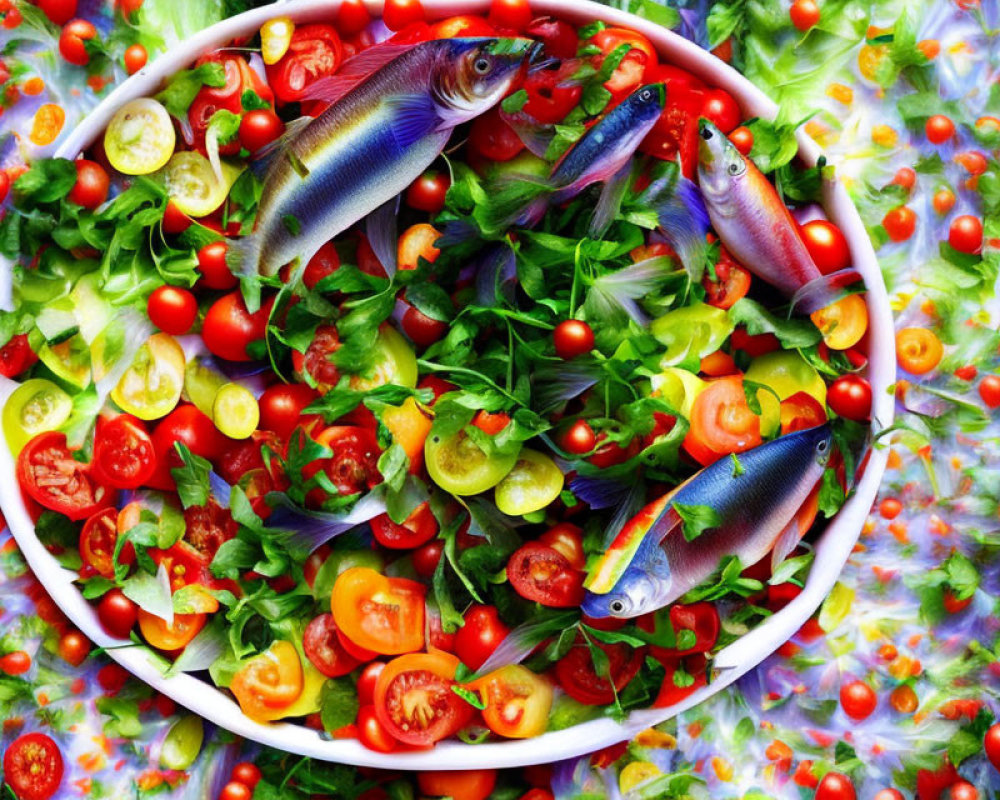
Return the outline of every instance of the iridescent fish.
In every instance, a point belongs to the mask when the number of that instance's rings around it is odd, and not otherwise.
[[[812,312],[838,299],[838,288],[855,281],[861,276],[853,269],[822,276],[798,232],[796,222],[773,186],[750,159],[743,156],[726,136],[710,121],[702,118],[699,122],[699,186],[713,227],[729,253],[746,268],[791,298],[800,311]]]
[[[511,183],[502,189],[490,205],[485,220],[490,231],[502,230],[513,224],[529,228],[537,224],[549,206],[567,201],[594,183],[605,183],[605,189],[595,208],[591,231],[598,234],[610,223],[617,208],[628,172],[629,162],[639,145],[659,118],[665,104],[665,89],[663,84],[647,84],[637,89],[589,129],[555,167],[549,176],[540,180],[522,176],[514,176]]]
[[[830,425],[824,425],[783,436],[737,456],[743,471],[738,474],[731,459],[722,459],[707,467],[672,492],[648,505],[624,527],[588,575],[582,611],[592,617],[632,618],[670,604],[709,578],[726,556],[737,556],[742,566],[750,566],[771,552],[774,567],[795,548],[815,515],[815,492],[833,447]],[[719,522],[688,541],[678,507],[709,506]]]
[[[441,153],[454,127],[483,113],[504,96],[522,68],[538,50],[539,44],[526,39],[456,38],[401,46],[383,45],[364,52],[345,64],[341,74],[327,80],[311,97],[333,101],[318,117],[293,130],[275,153],[266,171],[255,233],[231,244],[231,266],[245,273],[271,275],[293,260],[304,265],[320,246],[403,191]]]

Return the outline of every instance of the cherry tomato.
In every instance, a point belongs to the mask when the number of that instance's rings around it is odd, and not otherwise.
[[[553,333],[553,340],[557,356],[565,360],[570,360],[587,353],[594,349],[595,341],[594,332],[587,323],[579,320],[569,319],[558,324]]]
[[[705,466],[725,455],[742,452],[761,444],[760,419],[747,405],[742,376],[736,375],[716,379],[697,395],[691,410],[690,428],[684,440],[684,448],[700,463]]]
[[[432,577],[435,572],[443,552],[443,543],[439,540],[433,540],[415,550],[411,555],[411,558],[414,568],[419,576],[426,579]]]
[[[303,354],[293,350],[292,361],[295,372],[302,377],[308,374],[316,384],[321,393],[327,391],[340,381],[340,369],[331,361],[330,356],[341,346],[339,335],[334,325],[319,325],[309,346]]]
[[[727,310],[748,293],[751,283],[751,276],[748,270],[736,263],[725,249],[720,249],[719,259],[715,265],[715,271],[717,279],[713,281],[707,273],[704,277],[702,283],[706,291],[706,302],[710,305]]]
[[[561,70],[539,70],[529,75],[524,82],[523,88],[528,96],[522,110],[541,124],[554,124],[562,121],[572,109],[576,107],[582,95],[582,86],[569,82],[567,73],[572,66],[568,65]]]
[[[846,775],[836,772],[828,772],[820,782],[815,793],[814,800],[856,800],[857,795],[852,782]]]
[[[851,255],[846,238],[837,226],[828,221],[817,219],[805,223],[800,229],[800,233],[809,253],[820,272],[825,275],[847,268],[851,263]]]
[[[525,148],[524,144],[507,122],[501,117],[499,108],[495,106],[474,120],[470,130],[468,147],[476,154],[490,160],[503,162],[511,160]]]
[[[307,657],[322,674],[331,678],[349,674],[362,663],[345,650],[337,635],[337,628],[332,614],[322,614],[313,619],[306,627],[303,636],[303,648]]]
[[[378,719],[393,738],[409,745],[426,746],[452,735],[466,724],[471,717],[472,707],[452,691],[456,671],[460,663],[458,658],[450,654],[439,651],[431,653],[412,653],[395,658],[384,667],[376,683],[374,699],[375,712]]]
[[[189,644],[205,625],[207,618],[206,613],[174,614],[173,621],[169,623],[161,618],[139,608],[138,613],[138,620],[141,633],[146,642],[153,648],[168,653],[178,652]]]
[[[690,75],[690,79],[667,80],[667,100],[664,110],[650,132],[639,146],[641,151],[662,160],[676,160],[679,154],[683,174],[690,179],[694,178],[697,166],[698,148],[698,122],[704,102],[703,85]],[[653,79],[657,79],[669,68],[661,65],[653,74]],[[668,71],[667,79],[674,73]]]
[[[146,49],[142,44],[137,43],[128,47],[125,51],[123,57],[123,63],[127,73],[131,75],[136,73],[146,65],[148,58],[148,53]]]
[[[996,723],[989,728],[984,737],[984,748],[987,758],[995,769],[1000,770],[1000,723]]]
[[[940,340],[933,331],[925,328],[915,327],[908,327],[899,330],[896,335],[896,349],[897,361],[902,368],[915,375],[921,375],[931,371],[937,366],[943,356],[943,346]]]
[[[782,435],[814,427],[824,423],[827,418],[825,409],[813,396],[801,390],[780,402],[780,422]]]
[[[478,428],[490,436],[495,436],[501,432],[510,422],[510,416],[503,412],[488,412],[484,410],[480,410],[474,417],[471,424]]]
[[[320,396],[317,391],[305,384],[279,384],[268,387],[259,398],[260,418],[259,428],[274,432],[282,440],[288,440],[294,430],[300,423],[303,410]]]
[[[32,438],[19,453],[17,460],[17,475],[20,486],[31,498],[47,509],[63,514],[74,521],[88,518],[103,507],[113,504],[115,497],[114,490],[100,482],[93,474],[90,465],[77,461],[68,447],[65,434],[58,432],[44,432]]]
[[[58,45],[60,54],[67,62],[79,66],[86,66],[90,60],[90,55],[86,48],[86,42],[94,39],[97,35],[97,31],[93,24],[83,19],[74,19],[63,26]]]
[[[885,788],[876,793],[872,800],[905,800],[904,795],[899,790],[892,788]]]
[[[578,38],[576,30],[567,22],[549,17],[542,17],[531,21],[526,30],[526,35],[543,43],[545,54],[563,60],[572,58],[577,54],[578,44]]]
[[[852,720],[859,721],[865,719],[873,713],[877,705],[877,696],[870,686],[861,681],[852,681],[842,685],[840,691],[840,703],[845,712]]]
[[[74,162],[77,170],[77,178],[76,182],[67,196],[68,200],[89,210],[93,210],[103,203],[107,197],[110,183],[109,175],[102,166],[94,161],[83,159],[78,159]]]
[[[401,524],[394,523],[388,514],[382,514],[372,519],[370,523],[374,537],[379,544],[390,549],[410,549],[419,547],[432,539],[437,535],[439,527],[427,501],[417,506]]]
[[[970,782],[962,780],[955,783],[950,787],[948,795],[949,800],[977,800],[980,796],[978,791]]]
[[[950,212],[954,206],[956,201],[956,196],[951,190],[946,188],[938,190],[933,196],[932,203],[934,209],[937,214],[943,216]]]
[[[60,657],[70,665],[76,667],[80,666],[89,655],[91,648],[90,642],[78,631],[70,631],[63,635],[60,639],[58,646],[58,652]]]
[[[539,537],[538,542],[553,549],[564,557],[573,569],[583,570],[586,559],[583,547],[583,533],[581,528],[568,522],[563,522],[555,525],[549,529]]]
[[[595,33],[589,41],[601,51],[593,57],[594,66],[599,68],[610,54],[623,45],[628,45],[628,49],[609,79],[604,84],[604,88],[612,94],[612,103],[617,103],[644,82],[647,70],[654,69],[657,64],[657,56],[655,48],[647,38],[638,33],[625,28],[615,27],[607,27]]]
[[[39,8],[52,23],[58,26],[62,26],[75,16],[77,12],[77,0],[38,0],[36,4]]]
[[[425,617],[424,598],[426,590],[423,584],[403,578],[389,578],[367,567],[352,567],[339,575],[334,585],[331,601],[332,613],[338,629],[356,645],[379,654],[392,655],[420,650],[424,644],[424,623]]]
[[[443,338],[447,334],[449,327],[447,323],[429,317],[413,306],[409,306],[402,317],[401,326],[404,334],[416,345],[421,348],[426,348]]]
[[[377,752],[388,753],[396,749],[398,743],[379,719],[374,704],[360,706],[357,719],[358,737],[361,744],[368,748]]]
[[[804,32],[809,30],[819,22],[821,14],[820,9],[815,0],[795,0],[790,9],[790,17],[793,25],[799,30]]]
[[[427,212],[431,214],[437,214],[444,208],[446,195],[451,183],[448,175],[435,170],[427,170],[408,187],[405,197],[407,203],[411,208]]]
[[[186,289],[174,286],[165,285],[159,287],[152,292],[147,302],[147,313],[151,322],[164,332],[176,336],[186,334],[194,324],[198,313],[197,301],[193,293]]]
[[[497,35],[492,25],[480,16],[474,15],[458,15],[460,16],[449,17],[436,23],[430,28],[432,39],[443,39],[463,37],[492,37]]]
[[[872,391],[869,382],[860,376],[850,374],[838,377],[829,388],[827,398],[827,403],[834,412],[843,417],[858,421],[865,421],[870,417],[872,401]]]
[[[378,678],[386,664],[382,661],[374,661],[365,665],[359,674],[356,686],[359,701],[362,706],[369,705],[374,702],[374,693]]]
[[[314,462],[303,471],[303,476],[307,479],[322,469],[341,495],[349,495],[373,488],[383,480],[377,466],[380,453],[374,431],[357,426],[332,426],[325,429],[316,437],[316,441],[332,450],[332,456]],[[325,496],[325,492],[317,487],[316,491]]]
[[[955,134],[955,126],[952,120],[944,115],[936,114],[928,118],[925,124],[925,131],[928,141],[934,144],[941,144],[952,138]]]
[[[117,638],[127,639],[138,618],[138,608],[135,603],[123,594],[120,589],[113,588],[102,596],[97,607],[98,618],[106,632]]]
[[[193,454],[212,460],[218,457],[226,449],[226,440],[218,430],[212,420],[190,403],[178,407],[159,422],[151,437],[157,461],[157,469],[147,483],[155,488],[171,489],[175,486],[170,470],[181,466],[182,463],[174,445],[177,441],[185,445]]]
[[[948,240],[951,247],[961,252],[969,254],[978,254],[982,251],[983,237],[983,227],[982,222],[979,218],[972,215],[962,215],[955,218],[950,225]]]
[[[152,441],[144,426],[136,419],[125,413],[112,419],[99,423],[95,437],[92,460],[95,477],[103,483],[119,489],[134,489],[144,484],[152,475],[156,466],[156,458]]]
[[[507,577],[515,591],[524,598],[549,607],[567,608],[579,605],[583,599],[583,573],[572,567],[568,559],[555,549],[540,543],[529,542],[514,552],[507,564]]]
[[[737,128],[742,118],[739,106],[729,93],[721,89],[710,89],[705,91],[702,110],[702,116],[714,123],[724,134],[728,134]]]
[[[995,408],[1000,407],[1000,376],[992,375],[986,375],[980,382],[978,388],[978,392],[983,402],[990,408]]]
[[[667,616],[670,624],[676,635],[681,635],[682,631],[691,631],[694,635],[694,643],[682,649],[679,645],[673,648],[657,647],[650,647],[650,654],[664,663],[671,660],[694,654],[709,652],[714,646],[718,639],[721,624],[718,612],[714,605],[708,602],[698,602],[687,605],[677,604],[670,606],[668,613],[665,608],[656,613],[640,617],[636,624],[642,629],[654,633],[663,623],[662,617]]]
[[[342,35],[349,36],[359,33],[366,28],[371,21],[371,16],[364,4],[363,0],[342,0],[335,17],[336,26]]]
[[[884,228],[892,241],[900,242],[909,239],[915,231],[917,216],[908,206],[899,206],[886,214],[882,222]]]
[[[295,28],[287,51],[277,63],[266,67],[268,82],[278,100],[283,103],[296,102],[302,100],[309,86],[318,80],[336,72],[343,58],[343,47],[337,31],[330,25],[315,23],[299,26]],[[386,15],[390,11],[387,4]]]
[[[657,697],[652,705],[657,708],[663,708],[672,706],[684,700],[693,693],[707,684],[707,678],[705,673],[706,663],[705,657],[701,653],[681,659],[675,659],[669,660],[664,664],[665,672]],[[687,685],[679,685],[675,677],[677,672],[682,669],[688,675],[694,677],[694,682]]]
[[[386,0],[383,12],[383,22],[390,31],[400,31],[413,24],[425,21],[425,13],[419,0]]]
[[[464,614],[464,625],[456,632],[454,645],[456,654],[466,666],[477,671],[510,632],[509,628],[500,620],[496,608],[492,606],[474,605]]]
[[[255,153],[278,138],[283,134],[285,127],[281,119],[270,109],[255,109],[246,113],[241,120],[239,128],[239,140],[242,146],[251,153]]]
[[[287,641],[279,640],[274,642],[268,650],[250,659],[233,676],[230,687],[244,713],[254,721],[267,721],[277,717],[301,695],[303,688],[303,673],[301,661],[294,645]]]
[[[533,15],[530,6],[529,0],[491,0],[488,18],[489,23],[498,29],[507,29],[519,32],[524,31],[532,21]]]
[[[597,437],[593,429],[586,420],[578,419],[563,433],[559,440],[560,447],[567,452],[576,455],[582,455],[590,452],[596,447]]]
[[[4,345],[0,349],[0,373],[3,377],[12,378],[21,374],[37,362],[38,358],[36,353],[32,350],[28,340],[27,334],[16,334]]]
[[[31,666],[31,657],[25,650],[19,650],[7,653],[0,658],[0,670],[8,675],[14,676],[23,674],[29,670]]]
[[[491,794],[496,783],[497,773],[496,769],[475,769],[477,770],[435,771],[426,771],[417,773],[417,782],[421,795],[435,797],[449,797],[453,800],[484,800]]]
[[[753,149],[754,139],[752,131],[748,128],[744,126],[739,126],[729,133],[729,139],[740,153],[745,156],[749,154]]]
[[[9,744],[3,756],[3,773],[4,781],[15,796],[21,800],[48,800],[56,794],[62,781],[64,766],[63,758],[56,743],[46,734],[38,732],[31,732],[18,737]]]
[[[244,761],[236,764],[233,768],[230,775],[231,779],[253,789],[262,777],[260,769],[253,763]]]
[[[248,345],[265,338],[268,318],[274,299],[270,298],[253,314],[249,313],[239,291],[234,291],[219,298],[209,309],[203,322],[202,337],[209,350],[218,357],[232,361],[249,361],[253,358],[247,351]]]
[[[555,664],[555,675],[560,685],[575,701],[590,705],[605,705],[614,701],[615,692],[620,691],[636,676],[642,663],[643,653],[641,649],[635,649],[624,643],[607,644],[599,642],[593,644],[607,656],[607,672],[601,675],[596,671],[588,644],[578,639],[565,656]]]
[[[219,796],[219,800],[251,800],[254,791],[244,783],[233,780],[225,784],[222,789]]]
[[[598,448],[594,454],[586,459],[593,465],[603,469],[623,463],[633,457],[638,453],[640,443],[637,439],[633,439],[624,446],[616,442],[606,442],[607,434],[603,432],[597,436]]]
[[[185,528],[184,541],[196,550],[207,564],[211,562],[221,545],[235,537],[239,529],[227,508],[222,508],[211,497],[205,505],[193,505],[184,510]]]
[[[226,260],[228,245],[226,241],[220,240],[205,245],[197,252],[198,267],[201,277],[200,281],[205,288],[220,290],[228,290],[234,288],[238,283],[238,278],[231,271],[227,265]]]
[[[186,230],[192,223],[192,219],[179,209],[171,200],[166,205],[162,222],[163,231],[168,234],[179,234]]]

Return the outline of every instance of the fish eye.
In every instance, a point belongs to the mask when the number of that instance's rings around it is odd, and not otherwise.
[[[640,92],[640,100],[644,101],[648,101],[652,99],[653,94],[651,90],[646,89]]]
[[[475,61],[473,65],[475,72],[481,75],[484,75],[489,72],[491,65],[491,60],[484,56],[480,56]]]
[[[734,175],[739,174],[741,170],[741,166],[737,163],[730,163],[728,170],[729,174]]]
[[[829,442],[825,439],[820,441],[817,445],[817,449],[819,453],[824,453],[828,450],[829,446]]]
[[[713,137],[713,133],[711,129],[707,127],[703,127],[700,132],[702,138],[707,141]]]
[[[625,610],[625,603],[621,600],[613,600],[609,605],[610,611],[614,614],[622,614]]]

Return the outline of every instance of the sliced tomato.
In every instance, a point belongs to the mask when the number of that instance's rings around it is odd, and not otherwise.
[[[592,705],[604,705],[614,702],[615,692],[620,690],[638,674],[644,656],[643,651],[622,643],[608,644],[597,642],[593,645],[603,652],[607,660],[608,668],[606,676],[597,674],[590,646],[579,637],[567,654],[555,664],[555,675],[561,687],[574,699],[581,703]]]
[[[561,122],[578,103],[582,94],[582,86],[568,81],[569,77],[568,70],[576,69],[576,65],[568,64],[558,70],[539,70],[526,77],[523,87],[528,96],[522,110],[541,124],[552,124]]]
[[[416,507],[401,524],[394,523],[388,514],[382,514],[371,520],[371,528],[376,541],[383,546],[392,549],[409,549],[419,547],[432,539],[437,535],[439,527],[428,502],[423,502]]]
[[[122,414],[108,421],[99,418],[95,438],[92,458],[95,476],[104,483],[115,488],[132,489],[143,485],[155,473],[156,459],[152,441],[144,425],[138,419],[126,414]]]
[[[181,540],[165,550],[154,548],[147,551],[157,565],[163,565],[169,578],[172,591],[176,591],[184,586],[196,584],[211,588],[220,588],[227,584],[214,578],[209,570],[210,560],[185,541]],[[122,531],[121,519],[119,521],[119,531]]]
[[[728,309],[748,293],[751,283],[751,277],[750,272],[735,262],[725,248],[721,248],[718,260],[715,265],[716,280],[712,280],[708,273],[704,277],[702,282],[706,292],[706,303],[719,308]]]
[[[356,645],[379,654],[393,655],[420,650],[424,644],[425,614],[424,598],[426,590],[424,585],[408,579],[387,577],[367,567],[353,567],[340,574],[335,582],[331,599],[333,617],[339,630]]]
[[[108,507],[97,512],[87,520],[80,534],[79,547],[81,558],[84,564],[88,566],[104,577],[114,577],[114,552],[118,537],[118,521],[119,513],[114,507]],[[134,548],[127,543],[120,554],[121,563],[130,564],[134,562],[135,555]]]
[[[657,632],[666,621],[663,617],[667,617],[675,635],[680,636],[683,631],[693,632],[695,637],[694,643],[686,648],[675,647],[670,648],[650,646],[650,654],[662,662],[696,653],[702,653],[710,651],[717,641],[720,629],[720,617],[714,605],[706,601],[685,605],[674,605],[670,607],[639,618],[636,622],[640,628],[649,632]]]
[[[3,755],[3,773],[4,783],[12,794],[21,800],[48,800],[56,795],[62,782],[64,770],[64,761],[59,749],[51,737],[41,732],[31,732],[22,735],[10,742]]]
[[[313,619],[306,627],[303,636],[303,648],[306,656],[323,675],[330,678],[342,676],[351,672],[363,663],[348,652],[341,643],[336,625],[332,614],[322,614]]]
[[[416,653],[400,656],[387,664],[377,679],[374,695],[374,704],[377,717],[392,737],[403,743],[416,746],[427,746],[454,734],[466,724],[472,715],[472,707],[452,691],[455,675],[460,662],[454,655],[438,651],[433,653]]]
[[[487,726],[495,733],[506,738],[529,738],[541,735],[546,729],[553,698],[553,689],[549,680],[520,665],[508,665],[492,672],[474,682],[472,686],[480,695],[485,706],[482,713]]]
[[[19,453],[17,461],[17,477],[23,491],[45,508],[63,514],[73,521],[88,518],[102,508],[113,504],[116,494],[114,490],[100,482],[92,473],[91,465],[75,460],[73,451],[68,447],[65,434],[51,431],[42,433],[31,439]]]
[[[171,624],[157,616],[138,608],[139,627],[143,637],[149,645],[159,650],[169,653],[174,653],[184,648],[197,634],[205,625],[207,618],[206,613],[174,614]]]
[[[822,405],[809,393],[800,391],[781,401],[780,406],[781,434],[786,435],[796,431],[815,427],[826,422],[826,412]]]
[[[293,367],[298,376],[304,379],[307,374],[316,385],[318,391],[325,394],[340,381],[340,370],[329,358],[340,346],[339,333],[334,325],[322,325],[317,328],[312,341],[304,353],[292,352]]]
[[[238,525],[233,519],[229,511],[221,507],[210,498],[207,504],[200,506],[191,506],[184,510],[185,527],[184,540],[209,564],[222,544],[234,538],[238,531]]]
[[[308,87],[320,79],[334,73],[343,59],[343,47],[339,36],[334,26],[323,24],[309,24],[299,26],[295,29],[285,55],[276,63],[266,67],[268,81],[279,101],[283,103],[302,101]]]
[[[290,642],[278,640],[268,650],[251,659],[238,670],[231,681],[230,688],[245,714],[255,721],[267,721],[275,719],[302,694],[304,679],[301,661],[294,645]]]
[[[507,564],[507,577],[514,589],[523,597],[550,607],[566,608],[578,606],[584,599],[583,583],[584,575],[580,570],[574,568],[566,557],[555,548],[536,542],[529,542],[513,553]]]
[[[723,456],[748,450],[761,444],[760,417],[751,410],[745,398],[742,375],[733,375],[714,380],[696,397],[691,410],[690,428],[684,442],[685,449],[703,466],[712,463]]]
[[[340,495],[350,495],[369,490],[383,481],[377,465],[380,453],[375,434],[372,430],[358,426],[330,426],[321,431],[315,438],[317,442],[331,449],[332,456],[315,461],[303,470],[303,477],[308,479],[322,470]],[[309,493],[309,503],[319,505],[326,499],[326,492],[318,487]]]
[[[584,570],[586,558],[583,546],[583,530],[577,526],[567,522],[563,522],[554,526],[539,537],[538,542],[555,550],[565,557],[573,569]]]
[[[697,166],[698,144],[697,122],[704,103],[704,96],[702,90],[678,83],[667,86],[667,95],[665,107],[653,128],[640,145],[640,151],[662,160],[675,160],[679,153],[683,174],[690,179],[694,178]]]

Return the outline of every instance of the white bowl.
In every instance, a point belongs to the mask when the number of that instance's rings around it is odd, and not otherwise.
[[[31,568],[72,622],[97,645],[108,648],[108,655],[154,688],[207,719],[235,733],[273,747],[316,758],[364,766],[414,770],[520,766],[569,758],[631,738],[637,732],[702,702],[749,671],[791,637],[814,612],[831,589],[850,554],[873,501],[885,467],[887,450],[874,449],[852,496],[818,539],[815,562],[803,592],[784,608],[714,657],[714,681],[671,708],[635,711],[623,725],[605,717],[532,739],[468,745],[452,739],[423,752],[381,754],[365,748],[356,740],[328,740],[301,724],[259,724],[248,719],[228,693],[188,674],[165,678],[144,649],[128,646],[104,633],[93,608],[73,583],[76,573],[62,568],[38,540],[18,489],[12,458],[6,447],[0,447],[0,503],[10,528]],[[237,37],[254,34],[262,23],[279,13],[301,23],[332,19],[340,0],[292,0],[245,12],[202,31],[153,62],[116,88],[71,134],[54,155],[73,159],[97,139],[118,107],[135,98],[154,94],[165,78],[193,62],[196,57]],[[823,203],[827,216],[841,228],[849,242],[854,264],[865,278],[870,319],[870,380],[873,391],[873,428],[877,430],[892,423],[893,403],[887,389],[895,377],[893,323],[886,290],[866,230],[842,185],[833,181],[823,187]],[[685,68],[709,84],[725,89],[736,98],[746,115],[774,119],[778,107],[734,69],[687,40],[642,18],[586,0],[531,0],[536,14],[552,14],[574,21],[602,20],[641,32],[655,44],[664,60]],[[439,18],[457,13],[482,13],[489,7],[489,0],[422,0],[429,18]],[[799,154],[807,164],[815,164],[821,150],[800,131]],[[372,14],[380,13],[381,1],[365,0]],[[3,401],[16,384],[8,380],[0,393]]]

